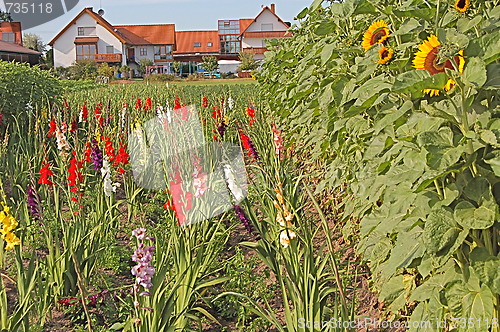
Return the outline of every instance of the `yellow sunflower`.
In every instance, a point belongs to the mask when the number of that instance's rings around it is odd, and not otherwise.
[[[382,20],[372,23],[363,36],[362,46],[365,51],[369,49],[374,45],[378,43],[382,43],[389,38],[390,34],[390,30],[386,27],[389,26]]]
[[[384,64],[388,62],[392,59],[393,54],[393,50],[384,46],[382,46],[379,50],[379,58],[378,63],[380,64]]]
[[[456,0],[455,5],[455,9],[461,13],[465,13],[470,5],[470,0]]]
[[[453,63],[449,59],[443,62],[440,61],[438,54],[441,44],[436,35],[432,35],[419,46],[419,51],[415,52],[415,57],[413,63],[414,68],[427,70],[432,75],[444,72],[446,68],[453,70],[454,69]],[[460,73],[463,73],[465,62],[463,55],[463,51],[460,51],[458,55],[454,59],[456,63],[458,63]],[[440,91],[436,89],[424,89],[424,92],[429,94],[430,96],[439,95]],[[444,87],[447,92],[456,84],[452,79],[449,79]]]

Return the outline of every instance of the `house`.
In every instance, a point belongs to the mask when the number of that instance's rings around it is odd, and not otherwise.
[[[287,32],[290,27],[289,23],[284,22],[281,18],[276,15],[276,8],[274,3],[270,7],[266,6],[262,8],[261,12],[246,26],[239,36],[241,43],[241,47],[243,51],[247,51],[255,53],[254,59],[259,60],[264,58],[263,52],[267,51],[266,44],[266,40],[283,38],[292,36]]]
[[[103,10],[96,14],[91,6],[84,9],[53,38],[48,44],[53,47],[55,67],[68,67],[80,60],[93,60],[98,63],[106,63],[119,66],[128,65],[134,70],[138,69],[140,59],[145,58],[152,60],[156,65],[164,65],[173,61],[173,52],[175,48],[175,24],[143,25],[127,25],[113,26],[103,18]]]
[[[9,61],[24,62],[32,65],[39,64],[41,53],[24,47],[23,48],[21,22],[0,22],[0,60]]]
[[[139,61],[144,58],[152,60],[155,65],[148,68],[155,73],[172,73],[172,62],[177,61],[187,65],[188,72],[192,72],[203,56],[211,55],[215,56],[220,60],[239,60],[239,52],[243,50],[255,52],[255,59],[263,59],[263,54],[266,50],[265,45],[265,39],[289,37],[287,32],[289,25],[281,20],[275,13],[275,5],[271,3],[271,7],[265,6],[254,19],[234,19],[218,20],[218,30],[192,31],[175,31],[175,24],[139,25],[112,25],[103,18],[104,11],[94,12],[92,7],[85,8],[50,41],[49,45],[53,47],[54,67],[68,67],[80,60],[89,59],[99,63],[105,62],[114,65],[120,66],[127,65],[137,70],[139,66]]]

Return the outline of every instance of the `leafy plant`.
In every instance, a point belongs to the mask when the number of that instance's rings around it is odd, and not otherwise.
[[[361,1],[323,4],[318,0],[298,15],[302,22],[292,38],[273,42],[260,78],[274,112],[291,132],[290,139],[313,160],[321,162],[325,178],[317,189],[347,187],[351,197],[341,204],[346,222],[343,235],[357,242],[357,251],[370,263],[374,288],[379,291],[379,298],[396,319],[410,316],[410,322],[429,321],[432,325],[429,330],[439,330],[440,321],[464,331],[466,322],[477,331],[498,330],[499,304],[498,274],[499,230],[498,184],[500,179],[497,167],[499,134],[496,127],[500,101],[496,76],[500,54],[498,42],[499,10],[498,1],[464,2],[448,5],[442,1]],[[426,63],[418,62],[417,57],[426,57]]]

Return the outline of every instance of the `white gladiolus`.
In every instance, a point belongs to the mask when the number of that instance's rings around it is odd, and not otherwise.
[[[236,182],[236,178],[234,172],[230,164],[225,164],[224,167],[224,172],[228,187],[230,190],[236,203],[241,202],[244,198],[245,196],[242,189]]]
[[[104,181],[103,182],[103,189],[106,196],[109,197],[111,196],[112,192],[116,192],[117,187],[121,186],[120,185],[119,183],[112,183],[110,174],[111,174],[110,170],[110,166],[108,161],[106,157],[103,161],[103,166],[101,169],[101,173]]]
[[[64,149],[66,150],[70,150],[70,147],[68,143],[64,134],[58,126],[55,133],[57,144],[57,148],[60,150]]]
[[[230,96],[227,101],[228,107],[231,109],[233,109],[234,105],[234,101],[232,97]]]

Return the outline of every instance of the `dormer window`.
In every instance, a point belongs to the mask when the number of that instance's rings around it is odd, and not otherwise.
[[[3,32],[2,35],[2,41],[8,42],[11,43],[15,43],[15,33],[7,32]]]
[[[207,45],[207,47],[212,47],[213,45],[213,43],[212,42],[208,42]]]
[[[95,36],[96,34],[96,27],[78,27],[78,36]]]
[[[194,45],[194,47],[201,47],[201,43],[199,42],[195,42]]]

